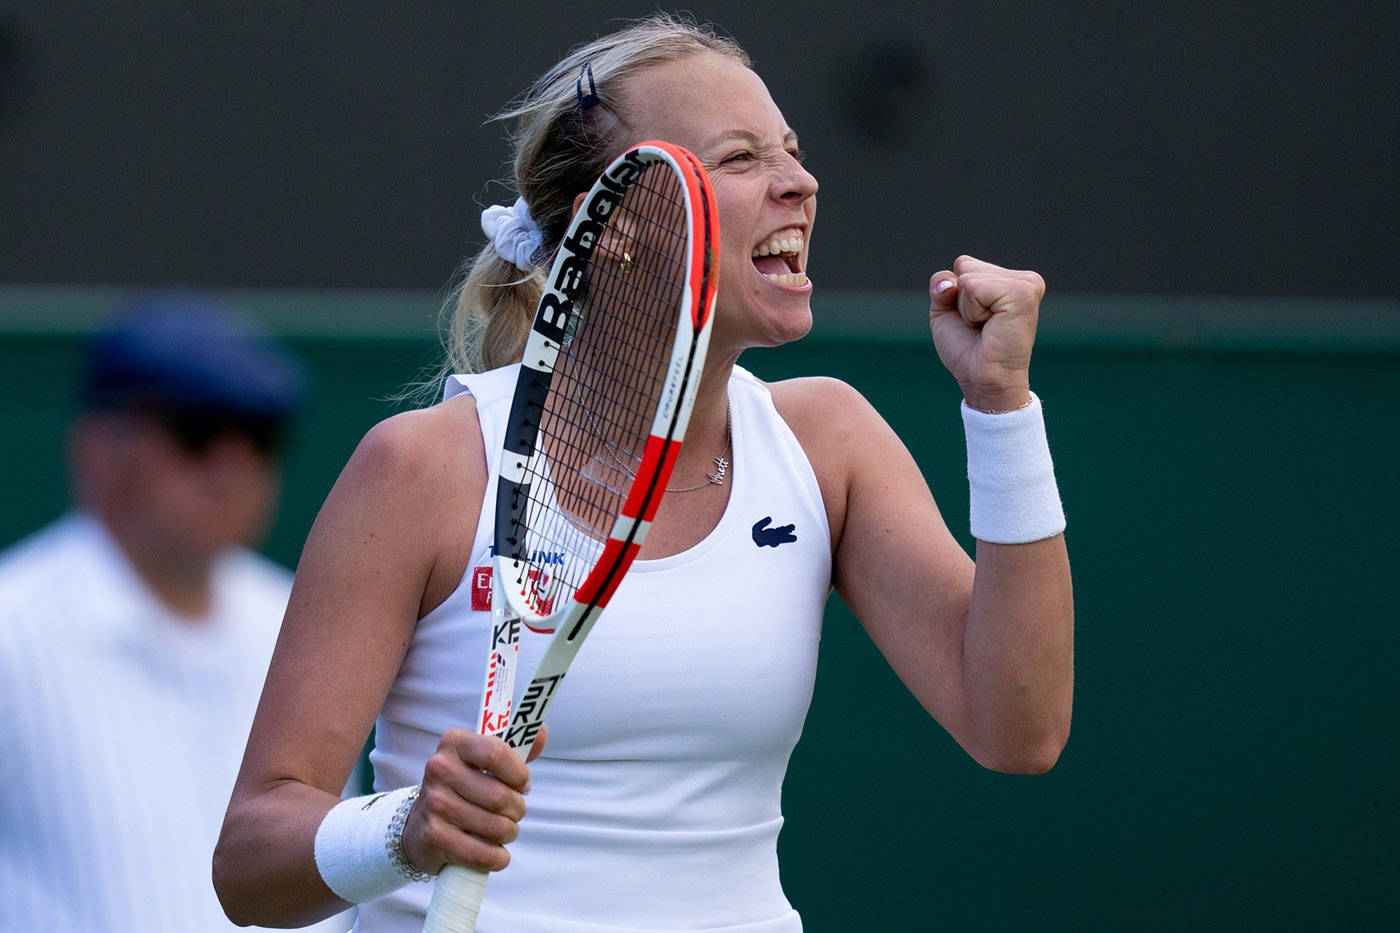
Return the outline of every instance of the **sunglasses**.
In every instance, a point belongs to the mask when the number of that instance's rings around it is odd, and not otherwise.
[[[223,408],[180,406],[162,402],[147,401],[129,408],[132,412],[146,415],[166,431],[182,452],[192,456],[203,456],[218,441],[227,437],[236,437],[248,440],[260,456],[272,460],[282,451],[288,421],[285,417],[248,414]]]

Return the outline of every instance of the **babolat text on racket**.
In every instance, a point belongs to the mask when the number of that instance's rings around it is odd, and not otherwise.
[[[634,560],[653,520],[680,450],[703,367],[718,280],[719,224],[713,189],[697,158],[680,146],[650,140],[617,157],[587,194],[560,245],[526,343],[500,456],[495,519],[493,583],[493,629],[478,729],[501,736],[524,757],[528,754],[567,668]],[[430,933],[464,933],[474,929],[488,874],[450,864],[438,875],[424,930]],[[518,704],[511,704],[520,625],[554,635]]]

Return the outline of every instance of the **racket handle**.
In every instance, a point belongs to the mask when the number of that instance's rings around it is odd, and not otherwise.
[[[488,877],[488,873],[448,863],[438,874],[422,933],[470,933],[474,930],[478,913],[483,900]]]

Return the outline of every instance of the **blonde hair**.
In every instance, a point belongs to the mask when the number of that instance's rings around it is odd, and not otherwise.
[[[575,197],[587,190],[628,141],[625,114],[619,112],[620,90],[625,81],[646,67],[707,51],[721,53],[751,67],[750,58],[738,43],[691,19],[659,12],[577,48],[533,83],[521,98],[493,118],[513,122],[510,139],[513,148],[515,185],[544,234],[531,271],[524,272],[498,255],[489,241],[467,265],[464,278],[448,299],[445,372],[475,372],[519,361],[552,257],[567,230]],[[587,64],[593,86],[584,78],[582,92],[595,91],[598,103],[584,108],[580,99],[579,81]]]

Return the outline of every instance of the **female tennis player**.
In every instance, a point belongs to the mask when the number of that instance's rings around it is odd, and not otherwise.
[[[477,929],[489,931],[724,930],[752,933],[802,929],[780,886],[776,852],[781,782],[811,698],[823,604],[834,586],[916,699],[979,763],[997,770],[1034,773],[1051,768],[1068,737],[1072,683],[1072,606],[1064,524],[1039,404],[1027,374],[1044,285],[1039,276],[965,256],[930,277],[930,324],[937,356],[963,390],[975,562],[956,544],[906,447],[865,400],[841,381],[818,377],[764,384],[737,365],[742,351],[800,339],[811,327],[809,262],[818,182],[803,166],[796,136],[737,44],[689,23],[657,15],[577,49],[542,77],[513,110],[518,202],[484,212],[487,242],[462,285],[451,357],[457,370],[441,403],[389,419],[368,433],[329,496],[307,542],[278,648],[214,863],[217,889],[236,922],[288,926],[359,905],[360,930],[419,930],[432,889],[425,881],[449,863],[492,871]],[[498,738],[473,733],[490,622],[492,501],[501,425],[543,280],[573,213],[601,171],[632,143],[661,139],[693,151],[712,182],[722,230],[718,294],[709,352],[683,447],[641,554],[557,692],[544,741],[524,763]],[[851,788],[852,811],[832,823],[833,849],[864,847],[869,788]],[[339,793],[372,726],[376,795],[342,802]],[[520,667],[528,671],[547,637],[525,632]],[[866,741],[853,737],[850,754],[869,754]],[[931,431],[954,419],[931,411]]]

